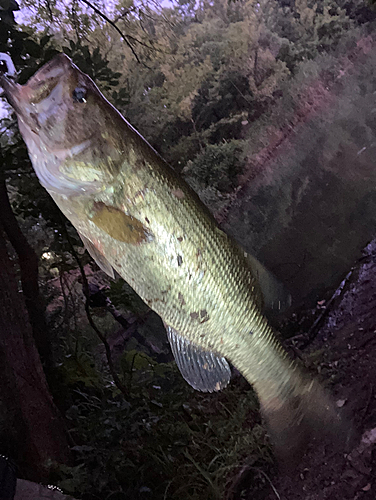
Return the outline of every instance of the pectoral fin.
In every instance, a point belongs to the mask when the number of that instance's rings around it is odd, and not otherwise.
[[[167,334],[175,360],[184,379],[195,389],[204,392],[212,392],[221,390],[228,385],[231,377],[231,370],[229,365],[225,358],[219,357],[210,351],[206,351],[195,345],[176,332],[174,329],[166,325]]]
[[[104,256],[86,237],[79,233],[79,235],[83,242],[85,247],[89,254],[93,259],[101,270],[103,271],[113,279],[115,278],[114,271],[112,267]]]

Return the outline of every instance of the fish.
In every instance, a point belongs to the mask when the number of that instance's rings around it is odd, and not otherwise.
[[[175,360],[184,379],[195,389],[206,392],[219,391],[228,385],[231,377],[231,364],[243,375],[256,391],[276,455],[284,462],[298,457],[310,437],[323,431],[346,440],[349,431],[331,398],[318,382],[306,373],[290,358],[264,314],[265,304],[279,302],[273,294],[274,281],[262,265],[229,236],[219,228],[211,213],[192,189],[162,158],[137,131],[105,98],[89,76],[80,71],[66,55],[59,54],[37,71],[24,86],[5,75],[0,76],[0,84],[17,115],[20,132],[26,144],[33,167],[40,182],[76,229],[91,256],[106,273],[113,277],[115,271],[129,284],[148,306],[162,318]]]

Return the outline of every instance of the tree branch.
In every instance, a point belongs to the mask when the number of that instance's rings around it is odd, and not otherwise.
[[[318,327],[319,325],[329,312],[331,306],[336,298],[340,296],[345,288],[351,277],[354,271],[354,266],[348,273],[344,279],[326,304],[323,310],[310,328],[305,337],[306,337],[304,343],[299,347],[304,350],[308,345],[312,343],[316,336],[318,332]]]
[[[126,9],[121,13],[117,16],[116,17],[113,22],[115,23],[119,21],[121,19],[125,17],[129,14],[137,10],[137,7],[135,6],[131,7]]]
[[[79,268],[82,279],[83,292],[85,296],[85,310],[89,324],[93,329],[105,347],[106,356],[110,372],[113,378],[114,382],[118,389],[122,392],[124,396],[129,397],[129,392],[118,376],[116,372],[112,358],[111,350],[106,338],[98,328],[95,323],[91,314],[89,302],[90,294],[88,280],[84,268],[71,240],[64,221],[63,216],[61,216],[63,224],[63,229],[72,253],[76,261]]]
[[[96,7],[87,0],[80,0],[92,9],[101,17],[113,27],[120,35],[128,46],[132,52],[138,63],[142,63],[141,62],[131,43],[129,41],[127,36],[119,29],[115,23],[111,20],[103,13]]]
[[[0,217],[2,225],[6,234],[18,257],[20,269],[22,288],[35,342],[37,346],[38,350],[47,370],[52,367],[52,357],[49,340],[47,334],[47,327],[45,319],[45,309],[42,303],[39,291],[39,271],[38,266],[39,260],[37,255],[26,239],[19,226],[16,218],[11,207],[4,179],[0,179]]]

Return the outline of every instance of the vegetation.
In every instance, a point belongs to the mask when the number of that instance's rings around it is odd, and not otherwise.
[[[66,412],[69,423],[73,426],[73,437],[76,444],[72,449],[75,454],[76,464],[72,467],[60,467],[56,472],[59,484],[64,490],[73,494],[82,493],[84,498],[106,498],[111,494],[116,498],[221,498],[225,488],[230,489],[241,464],[257,467],[270,467],[271,457],[264,429],[260,424],[255,397],[250,388],[238,385],[214,398],[194,393],[183,380],[173,364],[157,363],[145,354],[134,349],[121,356],[120,367],[129,390],[129,395],[126,401],[106,377],[98,378],[98,374],[88,370],[87,375],[81,378],[81,387],[77,388],[77,366],[72,371],[73,403]],[[81,354],[80,365],[90,360]]]
[[[53,482],[66,492],[84,500],[139,498],[234,499],[253,498],[253,490],[267,488],[273,468],[273,459],[252,389],[238,376],[223,393],[210,395],[196,393],[182,380],[169,351],[162,323],[120,278],[110,283],[83,252],[75,232],[37,181],[10,109],[0,122],[0,265],[14,265],[17,275],[9,274],[9,290],[21,289],[28,313],[23,315],[28,333],[24,356],[37,347],[54,400],[65,419],[67,432],[61,428],[61,450],[44,449],[43,436],[30,442],[46,451],[21,464],[20,472],[24,477]],[[254,157],[267,146],[273,133],[293,124],[317,78],[335,82],[342,58],[370,33],[376,18],[376,11],[361,0],[282,0],[197,2],[180,0],[162,7],[151,0],[111,2],[63,1],[20,2],[22,16],[17,17],[18,4],[13,0],[0,0],[0,52],[8,52],[15,63],[21,84],[56,53],[62,51],[95,80],[107,97],[190,184],[218,217],[227,209],[243,180],[254,176]],[[357,93],[359,126],[355,131],[333,126],[330,135],[333,149],[339,136],[350,135],[361,149],[361,136],[374,133],[375,121],[361,122],[376,84],[374,69],[361,77]],[[9,407],[9,396],[0,395],[0,405],[6,408],[0,420],[0,449],[17,458],[23,429],[13,430],[13,415],[21,408]],[[254,223],[262,226],[266,217],[276,225],[266,188],[255,202],[259,209]],[[0,323],[0,361],[8,349],[3,341],[8,326]],[[0,294],[0,313],[24,306],[5,302]],[[308,132],[292,161],[296,161],[313,135]],[[46,392],[39,356],[33,362]],[[280,203],[285,214],[292,195],[289,190]],[[19,433],[12,446],[6,435]],[[10,204],[16,217],[9,215]]]

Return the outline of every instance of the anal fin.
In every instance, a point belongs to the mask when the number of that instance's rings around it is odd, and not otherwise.
[[[115,278],[114,271],[112,267],[104,256],[91,242],[91,241],[84,236],[80,232],[79,235],[83,242],[85,247],[89,254],[93,259],[101,270],[103,271],[113,279]]]
[[[175,360],[184,379],[195,389],[204,392],[212,392],[221,390],[228,385],[231,377],[231,370],[229,365],[224,357],[220,357],[211,352],[202,349],[183,337],[171,327],[166,325],[167,334]]]

